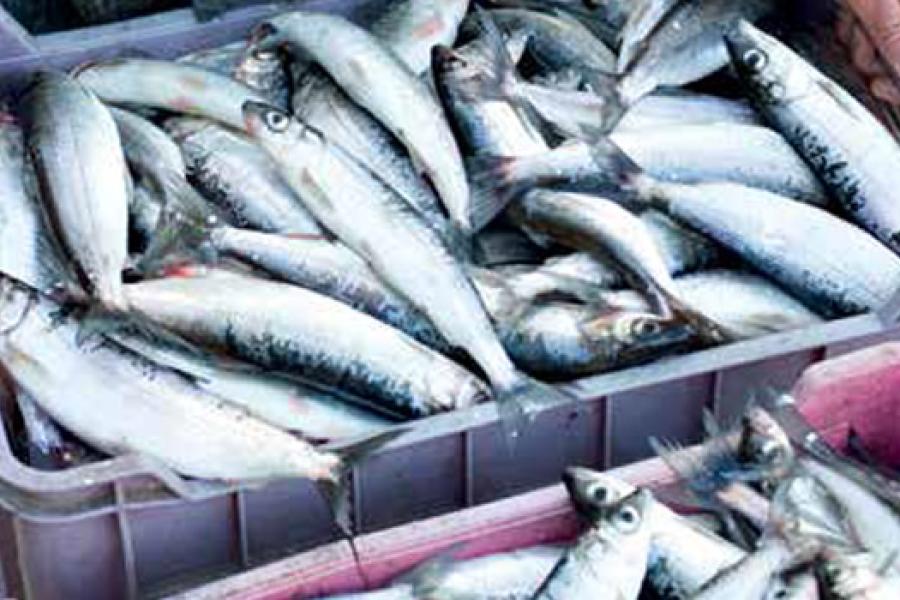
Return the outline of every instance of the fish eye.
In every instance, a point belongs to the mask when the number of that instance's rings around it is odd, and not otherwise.
[[[285,132],[289,126],[290,122],[289,118],[282,113],[281,112],[272,110],[266,113],[265,117],[265,121],[268,128],[276,132]]]
[[[601,484],[593,484],[588,490],[588,495],[590,499],[599,504],[605,503],[611,501],[611,494],[607,487]]]
[[[633,329],[634,334],[640,337],[648,337],[657,335],[661,332],[662,328],[658,322],[650,320],[641,319],[635,322]]]
[[[626,532],[633,532],[640,526],[640,515],[635,507],[629,506],[625,506],[616,513],[616,521],[619,528]]]
[[[743,56],[743,63],[750,69],[756,72],[758,72],[764,68],[768,62],[768,58],[765,53],[758,49],[753,48],[746,51]]]

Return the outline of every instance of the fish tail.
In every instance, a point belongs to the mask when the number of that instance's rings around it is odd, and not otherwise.
[[[718,345],[728,343],[736,340],[741,337],[728,328],[693,308],[679,298],[669,293],[661,292],[673,317],[689,325],[696,333],[699,340],[703,343],[711,345]]]
[[[517,158],[512,157],[478,156],[468,160],[468,170],[470,177],[471,198],[470,203],[470,221],[475,232],[483,228],[502,212],[515,197],[530,185],[530,181],[520,179],[516,174]]]
[[[161,182],[164,204],[156,229],[153,233],[144,252],[134,267],[139,273],[148,274],[163,271],[170,262],[176,258],[205,263],[215,261],[216,255],[210,241],[211,233],[223,222],[222,218],[189,183],[178,177],[172,177]]]
[[[487,43],[490,51],[491,68],[482,76],[467,78],[465,82],[460,82],[459,91],[464,97],[471,101],[478,100],[500,100],[518,104],[520,100],[517,93],[518,83],[515,64],[507,49],[503,36],[496,22],[489,12],[476,5],[479,29]]]
[[[574,397],[551,386],[520,373],[514,384],[494,393],[501,426],[512,449],[541,408],[558,404],[570,404],[577,401]]]
[[[320,493],[328,505],[335,523],[342,533],[352,544],[353,530],[349,476],[355,466],[375,451],[408,432],[408,428],[394,428],[381,432],[333,451],[338,458],[328,476],[317,481],[317,485]]]

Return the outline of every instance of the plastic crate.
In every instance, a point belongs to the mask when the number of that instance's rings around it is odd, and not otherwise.
[[[690,444],[701,435],[701,408],[711,408],[722,416],[733,414],[750,394],[768,389],[784,390],[809,364],[886,340],[899,340],[900,295],[880,312],[661,361],[655,364],[580,381],[564,386],[582,401],[575,405],[547,407],[511,455],[500,431],[493,406],[486,405],[421,421],[418,428],[354,468],[352,513],[357,533],[365,533],[507,497],[556,482],[563,467],[574,463],[610,468],[648,457],[647,435],[658,435]],[[285,481],[250,490],[181,479],[138,456],[125,456],[62,471],[39,471],[22,464],[12,453],[6,431],[0,435],[0,556],[3,568],[0,591],[17,598],[54,599],[91,599],[156,596],[333,541],[338,537],[326,508],[313,486],[305,481]],[[134,52],[166,57],[239,39],[260,19],[285,7],[281,6],[250,6],[201,25],[187,9],[100,27],[32,37],[0,13],[0,89],[15,93],[27,75],[41,66],[67,68],[85,60]],[[373,0],[313,0],[295,3],[311,9],[331,9],[363,19],[383,3]],[[7,427],[13,410],[9,402],[0,402]]]
[[[368,535],[355,540],[361,560],[358,566],[347,543],[340,542],[306,553],[172,597],[182,600],[232,599],[237,600],[294,600],[378,588],[427,559],[452,549],[455,556],[474,557],[542,544],[569,541],[575,536],[579,526],[563,485],[551,487],[486,505]],[[808,369],[794,389],[801,411],[837,450],[845,447],[849,431],[853,428],[876,458],[889,465],[900,465],[900,344],[888,344],[818,364]],[[676,476],[660,459],[653,459],[613,470],[612,474],[640,486],[657,489],[673,484]]]

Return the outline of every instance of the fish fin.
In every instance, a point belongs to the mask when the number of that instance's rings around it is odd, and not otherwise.
[[[600,172],[608,174],[609,182],[624,191],[641,195],[644,186],[650,181],[639,165],[626,154],[613,140],[608,137],[599,129],[593,129],[583,128],[583,137],[590,146],[590,155],[593,162]]]
[[[335,524],[352,545],[353,533],[353,527],[351,511],[351,490],[349,484],[349,476],[355,466],[374,452],[408,432],[410,428],[400,427],[380,432],[361,440],[332,451],[339,459],[331,477],[317,481],[318,490],[329,506]]]
[[[693,328],[701,342],[712,345],[718,345],[728,343],[741,338],[730,329],[691,307],[681,299],[669,293],[662,292],[665,301],[673,316],[687,324]]]
[[[608,133],[614,130],[625,115],[630,107],[620,91],[620,79],[617,75],[613,75],[594,70],[584,72],[583,76],[587,89],[602,99],[602,106],[600,128],[603,133]]]
[[[456,542],[436,555],[422,562],[410,571],[391,581],[391,586],[408,585],[412,587],[412,598],[432,598],[440,588],[448,568],[460,560],[455,556],[466,546],[466,542]]]
[[[490,12],[476,5],[476,13],[478,17],[478,25],[482,35],[487,42],[490,54],[491,69],[483,76],[471,77],[459,82],[458,89],[459,93],[469,101],[486,100],[506,101],[517,105],[521,102],[517,97],[517,82],[516,67],[507,49],[505,41],[499,27]]]
[[[529,183],[516,181],[514,174],[518,159],[513,157],[478,156],[468,160],[468,171],[470,175],[471,198],[470,207],[470,221],[475,232],[482,229],[504,210],[509,203],[526,187]]]
[[[532,298],[518,296],[505,278],[492,270],[467,264],[466,268],[470,276],[478,281],[480,285],[488,286],[497,292],[491,316],[495,321],[502,316],[502,321],[510,326],[516,325],[532,307]]]
[[[186,257],[190,262],[211,263],[217,259],[217,255],[209,239],[215,225],[219,222],[217,217],[208,212],[194,213],[191,206],[184,210],[180,200],[170,201],[174,197],[170,194],[166,196],[167,201],[161,213],[155,230],[144,251],[134,266],[135,271],[144,275],[154,275],[165,271],[166,267],[174,262],[183,262]]]
[[[573,404],[577,402],[576,398],[549,385],[538,381],[524,374],[520,374],[514,384],[496,392],[495,397],[501,425],[512,448],[542,407],[558,404]]]

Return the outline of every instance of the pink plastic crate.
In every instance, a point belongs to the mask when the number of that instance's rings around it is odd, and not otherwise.
[[[461,547],[459,557],[471,557],[571,539],[577,533],[577,522],[563,486],[558,485],[497,502],[361,537],[356,541],[362,562],[357,566],[346,542],[336,543],[176,596],[184,600],[231,598],[245,600],[294,600],[380,587],[426,559],[454,547]],[[794,388],[794,394],[804,415],[836,449],[843,449],[850,429],[855,430],[878,459],[895,466],[900,461],[900,343],[889,343],[820,363],[807,369]],[[657,489],[674,483],[673,473],[657,458],[614,470],[613,474],[637,485]]]

